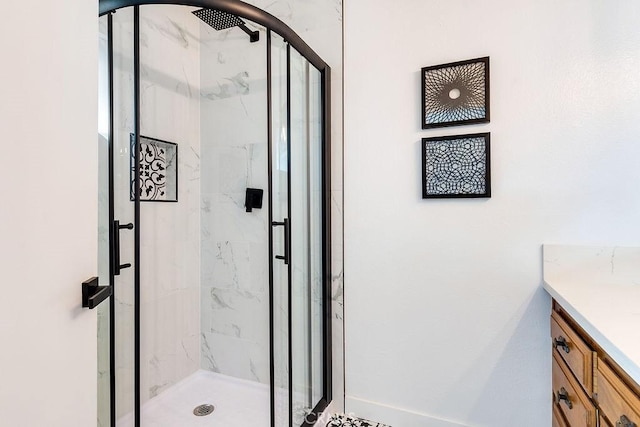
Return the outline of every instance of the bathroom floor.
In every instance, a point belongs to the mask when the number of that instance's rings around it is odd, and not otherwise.
[[[235,378],[203,370],[199,370],[145,403],[142,408],[142,419],[145,427],[244,427],[248,426],[269,427],[270,419],[269,385]],[[385,425],[337,413],[326,426],[331,427],[391,427]],[[215,408],[211,415],[201,416],[194,415],[194,409],[201,404],[212,404]],[[117,427],[133,427],[132,415],[128,414],[118,420]]]
[[[244,427],[248,426],[269,427],[270,411],[269,386],[263,384],[234,378],[206,371],[200,370],[145,403],[142,408],[142,419],[146,427]],[[204,404],[212,404],[216,409],[210,415],[202,416],[196,416],[193,412],[195,407]],[[118,420],[117,427],[129,427],[133,425],[131,416],[127,415]]]
[[[361,419],[353,417],[346,415],[334,415],[331,421],[327,425],[327,427],[391,427],[385,425]]]

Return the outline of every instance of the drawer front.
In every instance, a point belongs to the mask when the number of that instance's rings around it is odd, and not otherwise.
[[[552,378],[554,398],[560,411],[570,427],[596,427],[596,412],[595,408],[586,394],[577,382],[569,370],[560,356],[554,351],[552,366]]]
[[[598,389],[597,398],[598,404],[604,416],[613,424],[617,427],[640,427],[640,398],[635,394],[626,386],[609,366],[605,364],[602,360],[598,360],[597,367],[597,375]]]
[[[556,402],[553,402],[552,419],[552,427],[568,427],[560,410],[559,406],[554,403]]]
[[[602,427],[611,427],[611,426],[600,414],[599,419],[599,426]]]
[[[592,396],[593,391],[593,366],[596,355],[574,330],[561,318],[557,312],[553,311],[551,317],[551,330],[552,342],[554,349],[554,353],[560,356],[566,363],[587,393]]]

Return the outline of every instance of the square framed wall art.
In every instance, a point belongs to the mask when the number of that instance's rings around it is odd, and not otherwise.
[[[475,59],[422,68],[422,128],[426,129],[440,127],[490,122],[490,84],[489,56]]]
[[[140,201],[173,202],[178,202],[178,145],[174,143],[140,135],[140,150],[139,162],[140,176],[139,180],[140,196]],[[130,180],[131,184],[130,197],[131,202],[135,200],[135,135],[130,133],[131,154],[130,161]]]
[[[490,165],[490,133],[479,133],[463,135],[426,138],[422,138],[422,199],[439,198],[491,198]]]

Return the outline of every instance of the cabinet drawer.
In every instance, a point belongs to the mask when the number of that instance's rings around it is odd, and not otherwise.
[[[556,311],[552,311],[551,320],[551,331],[552,341],[554,348],[554,353],[562,358],[578,380],[586,392],[590,395],[594,392],[593,385],[593,366],[596,354],[567,322],[563,320]]]
[[[555,404],[555,401],[552,406],[552,427],[568,427],[560,410],[559,406]]]
[[[559,409],[570,427],[596,427],[596,412],[595,408],[585,393],[575,379],[558,353],[554,351],[552,366],[552,378],[554,398],[558,403]],[[560,397],[565,397],[565,399],[560,399]]]
[[[621,380],[611,368],[606,363],[599,359],[597,363],[597,375],[598,389],[597,398],[598,404],[604,416],[614,425],[624,427],[640,427],[640,398],[625,384]]]
[[[599,419],[599,427],[611,427],[611,426],[600,414]]]

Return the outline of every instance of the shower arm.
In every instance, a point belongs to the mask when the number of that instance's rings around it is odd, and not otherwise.
[[[259,31],[252,31],[244,24],[238,24],[238,27],[243,30],[246,34],[248,34],[250,38],[250,42],[253,43],[259,41],[260,35],[259,36]]]

